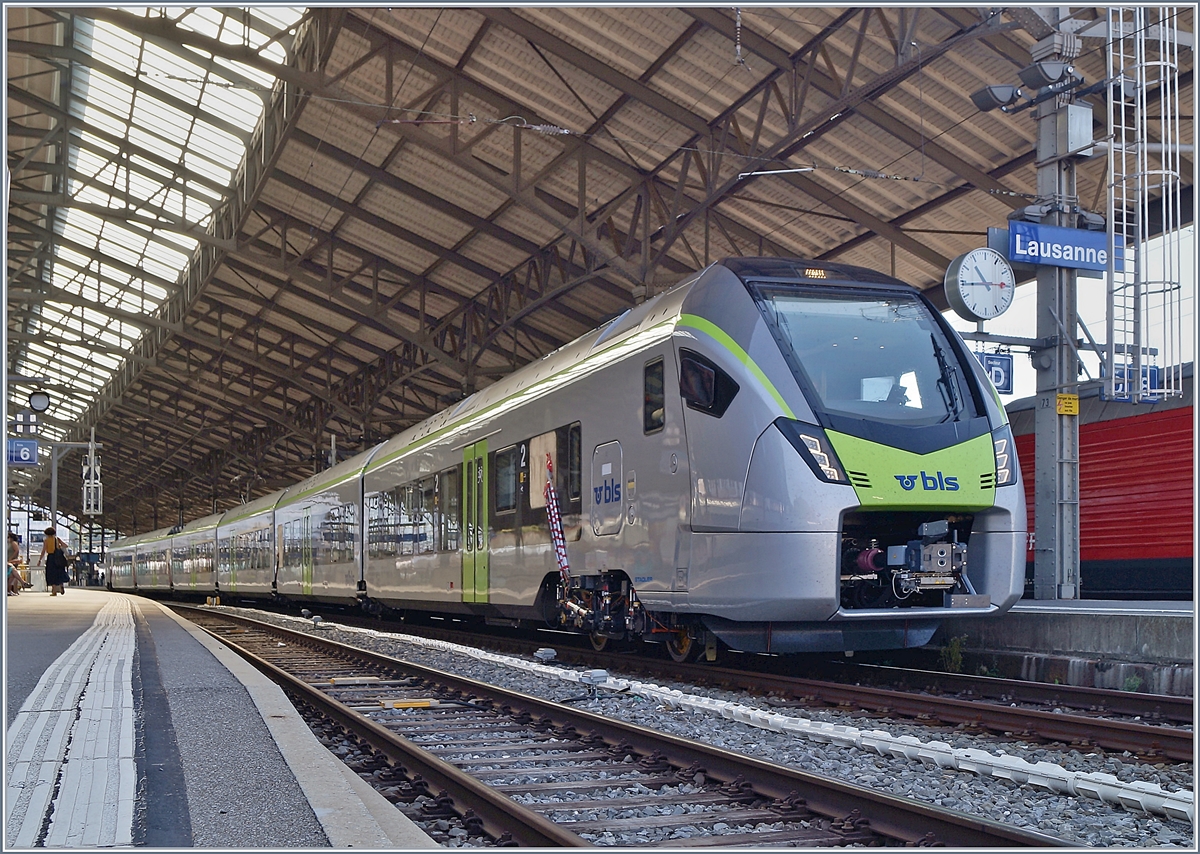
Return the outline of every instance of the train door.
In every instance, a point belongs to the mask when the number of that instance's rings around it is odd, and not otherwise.
[[[483,603],[488,601],[488,568],[489,561],[488,520],[488,500],[489,482],[487,440],[485,439],[464,448],[463,503],[464,532],[462,555],[462,601]]]
[[[284,525],[278,524],[275,529],[274,552],[274,576],[275,580],[271,588],[277,593],[283,565],[284,546],[285,542],[284,535]]]
[[[300,543],[301,595],[312,596],[315,570],[315,559],[313,538],[312,533],[310,508],[304,508],[299,522],[300,534],[299,532]]]

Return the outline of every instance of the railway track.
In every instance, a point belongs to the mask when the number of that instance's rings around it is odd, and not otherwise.
[[[1099,749],[1129,753],[1145,761],[1193,761],[1193,699],[1074,686],[1050,685],[1014,680],[860,665],[830,666],[823,671],[838,681],[803,678],[767,669],[752,669],[756,657],[746,656],[745,668],[718,667],[708,663],[680,664],[647,656],[598,651],[567,645],[555,647],[558,661],[666,681],[682,681],[771,696],[770,703],[783,707],[822,708],[834,707],[881,717],[905,718],[928,724],[960,727],[1038,743],[1058,743],[1086,750]],[[530,655],[544,642],[403,624],[403,632]],[[348,624],[380,628],[379,621],[345,620]],[[896,687],[855,684],[862,681],[885,682]],[[779,659],[764,659],[768,668]]]
[[[967,847],[1064,846],[1062,840],[775,765],[456,676],[233,615],[180,607],[183,613],[281,683],[290,694],[317,709],[370,746],[372,776],[384,779],[396,793],[422,796],[425,815],[451,814],[498,843],[557,848],[612,843],[615,833],[635,828],[649,839],[638,847],[905,845]]]

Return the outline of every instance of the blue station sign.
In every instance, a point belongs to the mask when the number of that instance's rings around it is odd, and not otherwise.
[[[978,359],[999,393],[1004,394],[1013,394],[1013,354],[990,353],[975,353]]]
[[[1105,393],[1103,385],[1100,391],[1100,399],[1105,400],[1111,400],[1119,402],[1131,402],[1135,398],[1132,380],[1134,370],[1133,366],[1118,365],[1115,370],[1114,394],[1110,399]],[[1149,365],[1143,365],[1141,369],[1141,386],[1140,393],[1146,396],[1139,398],[1141,403],[1157,403],[1161,398],[1152,392],[1162,388],[1161,370],[1159,366]]]
[[[1009,260],[1020,263],[1054,266],[1096,271],[1106,271],[1109,259],[1106,233],[1102,232],[1042,225],[1028,222],[1009,221]],[[1123,269],[1123,238],[1117,234],[1117,270]]]
[[[8,438],[7,443],[7,462],[9,466],[37,466],[39,462],[38,454],[39,448],[38,440],[28,439],[18,439]]]

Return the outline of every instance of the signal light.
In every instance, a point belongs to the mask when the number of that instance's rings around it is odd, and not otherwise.
[[[996,467],[996,486],[1013,485],[1016,481],[1017,463],[1015,442],[1009,425],[1005,425],[992,432]]]
[[[823,430],[816,426],[780,417],[776,423],[790,443],[797,450],[817,476],[828,482],[837,483],[847,483],[848,479],[836,455],[829,444]]]
[[[831,481],[840,481],[840,472],[832,466],[830,454],[825,452],[819,439],[805,434],[800,434],[800,438],[804,443],[810,454],[827,479]]]

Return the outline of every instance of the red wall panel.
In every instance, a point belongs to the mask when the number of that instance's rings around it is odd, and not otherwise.
[[[1080,425],[1080,561],[1193,557],[1193,501],[1195,480],[1193,446],[1193,407],[1183,407],[1150,414]],[[1029,531],[1034,532],[1034,435],[1016,436],[1016,444],[1025,483]],[[1032,548],[1026,558],[1033,561]]]

